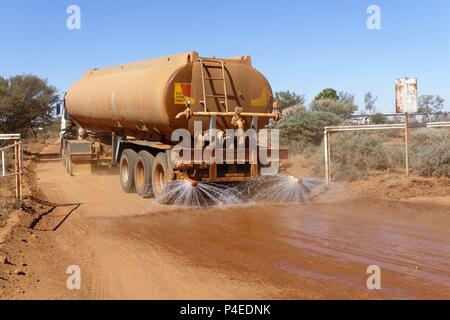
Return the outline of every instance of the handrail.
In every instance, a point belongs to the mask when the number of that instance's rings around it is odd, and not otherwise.
[[[5,147],[0,148],[0,152],[6,150],[13,148],[18,145],[22,144],[22,142],[17,142],[15,143]]]
[[[20,134],[0,134],[0,140],[20,140],[21,136]]]
[[[15,176],[16,199],[23,200],[22,189],[23,161],[23,145],[20,134],[0,134],[0,141],[6,141],[11,140],[15,142],[5,147],[0,148],[1,160],[1,173],[0,178],[6,178],[10,177]],[[6,154],[5,150],[14,149],[14,160],[15,164],[13,173],[7,173]]]

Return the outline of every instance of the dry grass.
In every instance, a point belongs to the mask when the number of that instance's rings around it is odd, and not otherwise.
[[[363,180],[371,172],[396,172],[403,169],[405,165],[405,158],[404,137],[402,131],[381,131],[372,133],[342,133],[334,134],[331,139],[331,154],[333,178],[345,181]],[[450,131],[443,129],[413,129],[410,135],[410,167],[414,174],[425,177],[450,177]],[[323,145],[319,147],[311,147],[305,150],[305,157],[314,169],[314,174],[323,175],[324,167]]]

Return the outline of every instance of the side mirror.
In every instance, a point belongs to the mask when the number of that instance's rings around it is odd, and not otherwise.
[[[59,104],[58,103],[55,107],[55,115],[58,116],[56,117],[61,116],[61,105]]]

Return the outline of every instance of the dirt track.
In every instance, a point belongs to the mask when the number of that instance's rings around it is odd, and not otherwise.
[[[423,205],[383,200],[357,200],[335,203],[317,203],[301,206],[290,206],[259,204],[199,210],[167,207],[123,193],[114,172],[85,177],[69,177],[59,160],[43,160],[36,167],[37,183],[47,200],[59,204],[82,204],[57,208],[37,222],[35,228],[36,239],[16,242],[7,248],[16,264],[25,263],[26,277],[0,276],[10,284],[4,294],[6,298],[161,299],[216,299],[301,298],[312,299],[337,298],[450,298],[450,209],[433,205]],[[69,265],[79,265],[82,273],[82,290],[70,292],[66,287],[66,270]],[[369,291],[366,287],[368,265],[379,265],[382,270],[382,291]],[[56,152],[57,146],[46,148],[47,153]]]

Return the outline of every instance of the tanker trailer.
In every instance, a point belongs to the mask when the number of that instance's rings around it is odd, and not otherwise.
[[[200,57],[195,51],[181,54],[151,59],[104,69],[94,69],[85,73],[83,78],[72,86],[65,97],[65,118],[61,144],[65,164],[70,175],[90,172],[98,165],[118,166],[123,190],[128,193],[136,192],[142,197],[161,196],[167,183],[174,180],[185,180],[193,184],[200,182],[223,183],[245,181],[260,175],[264,165],[257,160],[250,161],[250,142],[243,132],[252,129],[258,132],[272,120],[277,122],[280,117],[269,83],[265,77],[253,67],[249,56],[223,59]],[[265,149],[266,154],[278,156],[270,158],[273,163],[278,163],[287,158],[287,150],[265,145],[257,145],[258,150]],[[179,150],[180,136],[191,135],[182,142],[189,145]],[[244,160],[237,157],[238,145],[243,145]],[[218,147],[205,157],[204,151],[214,145]],[[230,138],[229,130],[235,130],[239,134]],[[219,154],[223,162],[215,161]],[[223,147],[227,140],[227,148]]]

